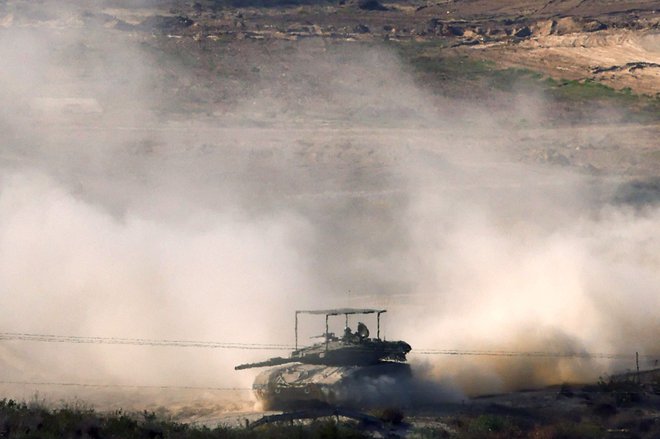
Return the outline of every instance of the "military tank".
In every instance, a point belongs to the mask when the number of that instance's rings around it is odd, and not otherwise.
[[[408,382],[413,374],[405,360],[412,347],[404,341],[387,341],[380,338],[380,317],[387,310],[343,308],[327,310],[295,311],[295,350],[287,357],[276,357],[260,362],[237,365],[235,370],[266,367],[272,367],[258,374],[252,388],[265,410],[289,409],[325,406],[344,406],[358,408],[380,405],[385,401],[390,405],[405,404]],[[325,315],[325,332],[320,336],[324,341],[298,349],[298,320],[299,314]],[[364,323],[359,322],[354,332],[349,325],[349,316],[358,314],[377,314],[377,336],[370,339],[370,331]],[[340,337],[329,331],[329,317],[345,316],[345,329]]]

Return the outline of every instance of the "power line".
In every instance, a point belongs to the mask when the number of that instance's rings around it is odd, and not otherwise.
[[[571,351],[565,352],[537,351],[518,351],[496,350],[472,350],[450,349],[413,349],[410,354],[430,355],[467,356],[488,356],[511,357],[546,357],[569,358],[600,359],[620,359],[627,360],[635,358],[635,353],[630,354],[622,353],[598,353],[582,351],[578,352]],[[644,358],[652,360],[660,358],[660,354],[646,354],[644,355],[639,355],[639,358]]]
[[[63,335],[0,332],[0,340],[11,340],[56,343],[102,344],[123,345],[158,346],[203,348],[226,349],[263,350],[292,350],[293,346],[278,344],[248,343],[220,342],[181,340],[153,339],[105,337],[71,336]]]
[[[198,348],[252,350],[293,350],[295,346],[283,344],[275,344],[232,342],[219,342],[184,340],[129,338],[77,336],[46,334],[0,332],[0,341],[25,341],[55,343],[127,345]],[[478,356],[511,357],[562,358],[587,359],[617,359],[626,360],[635,358],[635,354],[613,353],[567,352],[530,351],[482,350],[450,349],[431,349],[419,348],[411,351],[412,355]],[[640,355],[640,358],[653,359],[659,358],[660,354]]]
[[[220,387],[198,386],[184,386],[162,385],[141,385],[119,384],[86,383],[64,382],[57,382],[43,381],[39,382],[35,381],[22,381],[0,380],[0,385],[21,385],[44,386],[72,387],[95,388],[123,388],[146,389],[158,389],[181,390],[199,390],[222,391],[251,391],[253,388],[244,387]]]
[[[484,356],[507,357],[511,357],[568,358],[597,359],[631,359],[635,358],[635,354],[609,353],[570,352],[555,352],[533,351],[510,351],[466,350],[450,350],[428,349],[415,349],[410,354],[427,355],[469,356]],[[652,355],[644,355],[640,357],[652,358]]]
[[[0,380],[0,385],[44,386],[61,387],[71,387],[103,389],[119,388],[124,389],[144,389],[167,390],[196,390],[226,392],[239,392],[252,391],[255,389],[248,387],[223,387],[201,386],[185,386],[163,385],[138,385],[124,384],[90,383],[61,382],[41,381],[22,381]],[[593,393],[608,393],[608,390],[589,389],[585,388],[580,392]],[[423,391],[412,389],[406,390],[411,393],[427,393]]]

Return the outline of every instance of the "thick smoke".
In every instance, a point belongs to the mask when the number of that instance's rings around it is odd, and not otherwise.
[[[485,170],[460,169],[462,182],[454,186],[443,172],[436,175],[435,190],[426,189],[415,194],[408,213],[412,236],[412,254],[406,260],[414,260],[415,284],[412,289],[420,298],[411,297],[411,302],[423,309],[413,324],[402,330],[410,340],[417,336],[417,346],[470,347],[475,350],[507,350],[529,352],[556,352],[570,354],[599,353],[619,353],[629,356],[627,361],[548,358],[467,357],[432,362],[435,376],[456,375],[464,390],[472,394],[538,386],[560,382],[593,380],[602,373],[632,368],[634,353],[658,357],[658,326],[651,311],[658,305],[658,252],[660,243],[652,231],[658,226],[660,211],[656,208],[637,210],[607,203],[607,189],[595,191],[591,179],[559,171],[501,164]]]
[[[293,310],[339,306],[385,306],[385,337],[406,340],[415,348],[563,352],[659,353],[660,325],[652,313],[659,305],[660,266],[659,209],[636,209],[612,203],[613,183],[575,170],[520,163],[511,151],[534,147],[534,138],[521,139],[506,120],[543,121],[544,103],[535,93],[521,93],[514,108],[494,116],[476,103],[432,98],[389,48],[325,43],[275,43],[266,51],[258,44],[245,42],[253,77],[200,79],[198,64],[172,58],[137,37],[84,21],[76,9],[64,18],[46,17],[38,27],[21,26],[19,14],[0,33],[0,128],[0,326],[3,331],[115,337],[184,339],[254,343],[292,343]],[[68,345],[3,342],[0,346],[1,380],[54,381],[249,388],[254,374],[234,371],[232,366],[283,352],[178,349],[157,347]],[[444,384],[437,392],[444,398],[455,389],[473,395],[589,378],[632,366],[607,359],[411,356],[418,377]],[[245,56],[218,48],[223,63],[237,62]],[[224,100],[204,99],[214,85],[226,91]],[[556,142],[572,142],[573,133],[557,131]]]

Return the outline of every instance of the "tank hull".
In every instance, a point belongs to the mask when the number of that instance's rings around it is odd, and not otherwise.
[[[409,399],[410,380],[412,375],[409,365],[404,363],[386,362],[368,366],[332,366],[305,364],[294,364],[272,368],[264,371],[256,377],[253,387],[256,396],[262,404],[263,408],[269,410],[284,410],[328,406],[341,406],[362,409],[376,407],[408,405]]]

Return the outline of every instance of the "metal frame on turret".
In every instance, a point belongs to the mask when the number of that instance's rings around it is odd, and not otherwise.
[[[329,336],[329,317],[331,316],[344,315],[346,320],[346,326],[348,326],[348,316],[356,314],[370,314],[377,313],[377,339],[380,340],[380,315],[388,310],[378,309],[368,309],[346,308],[339,308],[341,309],[319,310],[299,310],[295,311],[295,349],[298,350],[298,314],[325,315],[325,328],[326,351],[328,350]]]

